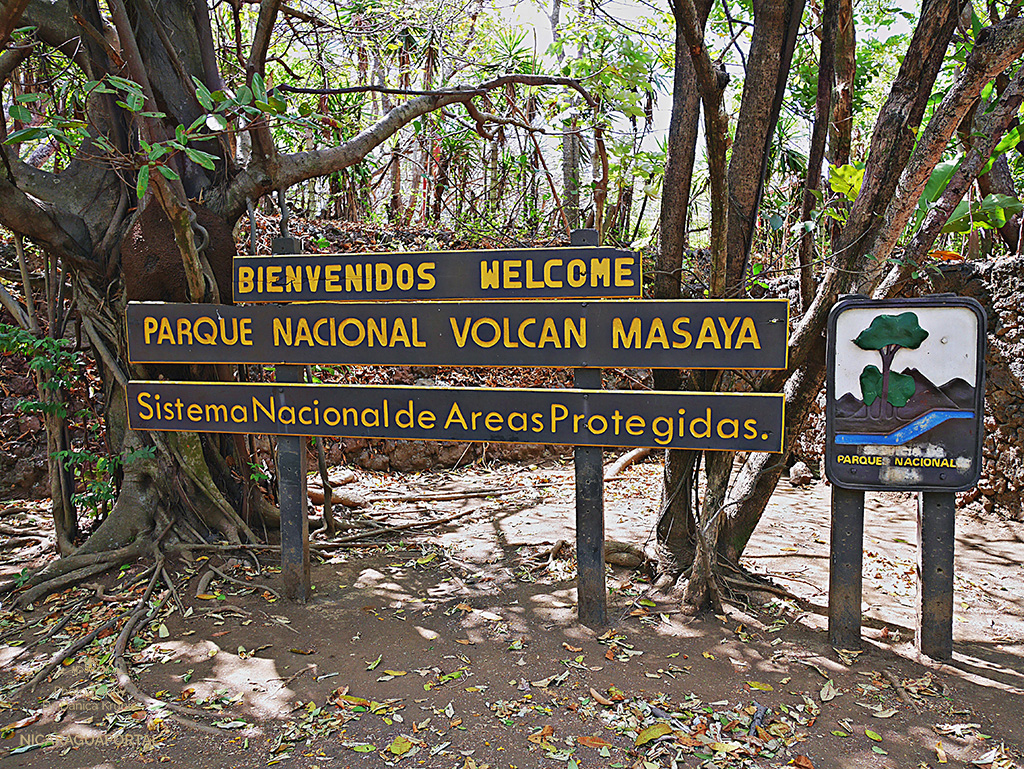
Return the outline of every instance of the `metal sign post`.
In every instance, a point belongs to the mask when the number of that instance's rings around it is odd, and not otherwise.
[[[607,596],[605,574],[605,536],[603,494],[603,450],[599,447],[578,447],[574,449],[575,474],[578,616],[580,623],[592,628],[602,627],[607,621]],[[602,368],[574,368],[574,388],[598,391],[602,388]],[[598,246],[598,234],[596,230],[576,230],[571,233],[571,246]]]
[[[829,640],[835,647],[859,647],[861,624],[861,581],[865,490],[918,491],[918,649],[937,660],[952,656],[953,559],[955,536],[955,492],[972,488],[980,477],[984,406],[985,312],[979,303],[969,298],[941,295],[930,297],[876,301],[861,297],[847,297],[832,308],[828,330],[825,468],[833,487],[829,606]]]
[[[310,598],[311,588],[308,512],[306,437],[277,435],[277,450],[278,492],[281,518],[280,531],[282,552],[281,563],[285,597],[304,603]],[[275,376],[278,383],[304,383],[304,367],[295,365],[283,365],[275,367]],[[301,252],[302,244],[298,238],[286,237],[273,238],[272,249],[275,254],[293,254]]]

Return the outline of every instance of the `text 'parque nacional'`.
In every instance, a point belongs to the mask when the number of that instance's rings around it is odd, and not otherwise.
[[[213,363],[515,366],[780,369],[786,366],[788,303],[784,300],[657,301],[605,300],[601,301],[461,302],[311,304],[250,307],[149,303],[130,303],[127,314],[129,358],[138,363],[208,362]]]

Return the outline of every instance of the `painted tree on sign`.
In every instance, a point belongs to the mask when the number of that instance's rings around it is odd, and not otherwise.
[[[916,312],[907,312],[897,315],[881,315],[874,318],[868,328],[862,331],[853,342],[862,349],[878,351],[882,361],[881,372],[874,366],[867,366],[861,374],[860,381],[865,404],[869,409],[876,400],[879,404],[876,416],[892,417],[892,409],[904,406],[914,394],[915,384],[911,376],[892,372],[891,367],[896,354],[902,349],[917,349],[928,336],[928,332],[920,326]]]

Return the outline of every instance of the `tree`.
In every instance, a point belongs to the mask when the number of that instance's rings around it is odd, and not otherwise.
[[[880,416],[891,416],[891,408],[904,406],[914,394],[915,384],[912,377],[891,371],[892,362],[900,349],[917,349],[928,336],[928,332],[919,325],[916,313],[905,312],[898,315],[881,315],[874,318],[869,327],[860,333],[853,342],[863,350],[878,350],[882,362],[881,372],[874,366],[866,367],[860,377],[865,404],[869,407],[878,398]],[[889,414],[882,415],[883,404],[888,404]]]
[[[252,529],[259,520],[275,524],[277,513],[250,481],[246,441],[188,433],[157,435],[127,429],[123,385],[128,379],[170,374],[179,377],[234,379],[231,368],[180,367],[173,371],[129,365],[126,357],[123,316],[127,299],[205,302],[230,301],[231,226],[261,196],[351,168],[415,120],[461,104],[480,135],[490,139],[487,126],[517,122],[479,107],[493,92],[510,99],[517,89],[568,88],[580,98],[586,114],[594,114],[598,102],[576,79],[538,74],[494,74],[478,82],[440,88],[409,91],[410,79],[399,71],[399,88],[370,82],[370,55],[361,44],[354,57],[361,82],[348,88],[328,83],[326,53],[315,44],[326,21],[271,0],[261,0],[254,12],[251,42],[241,40],[249,4],[221,5],[218,25],[234,25],[234,41],[219,48],[208,3],[182,0],[107,0],[105,9],[95,0],[3,0],[0,10],[0,77],[13,94],[9,122],[1,127],[0,224],[34,243],[64,277],[103,378],[106,433],[112,453],[125,458],[117,499],[108,516],[82,546],[34,577],[21,601],[145,554],[159,538],[195,540],[194,530],[214,532],[230,542],[257,539]],[[306,31],[297,43],[321,51],[305,84],[269,86],[268,64],[282,14]],[[340,98],[372,94],[384,97],[373,122],[343,139],[340,121],[307,106],[297,111],[288,98]],[[340,143],[289,152],[326,128]],[[65,516],[54,520],[67,550],[74,533]],[[45,167],[28,162],[41,145],[53,146]],[[463,50],[474,35],[475,18],[458,31]],[[403,45],[398,67],[407,73],[411,48]],[[288,63],[278,56],[279,72],[290,72]],[[27,71],[39,88],[26,90]],[[450,67],[443,74],[449,83],[458,73]],[[365,98],[356,109],[377,109]]]
[[[925,268],[928,253],[948,218],[989,160],[1021,104],[1024,67],[1008,78],[1004,87],[982,94],[987,84],[1009,70],[1024,52],[1024,23],[1012,17],[975,30],[964,26],[954,52],[947,52],[966,4],[960,0],[924,0],[914,32],[901,56],[899,69],[875,121],[859,187],[851,193],[852,205],[830,211],[839,223],[823,266],[815,270],[805,252],[800,272],[805,303],[794,322],[789,345],[789,369],[751,377],[690,375],[682,379],[683,387],[785,392],[787,402],[784,452],[789,453],[824,379],[825,326],[830,308],[852,285],[879,298],[892,296],[912,274]],[[666,178],[684,180],[693,161],[698,109],[703,108],[710,183],[710,279],[703,285],[708,297],[747,295],[751,241],[768,167],[767,142],[775,129],[788,78],[802,3],[755,3],[735,136],[729,156],[728,120],[723,109],[728,80],[705,44],[706,15],[690,0],[672,0],[677,29],[675,94]],[[783,456],[751,453],[733,476],[733,456],[705,455],[704,495],[698,493],[699,452],[668,452],[659,533],[668,577],[685,576],[684,608],[695,610],[716,602],[716,576],[727,564],[736,564],[786,466]],[[853,25],[852,6],[842,0],[825,0],[821,46],[836,38],[837,64],[820,67],[818,96],[831,92],[831,110],[819,101],[812,135],[812,155],[821,158],[822,120],[831,120],[830,157],[843,164],[850,149]],[[691,207],[689,190],[663,196],[658,295],[679,295]],[[984,126],[938,196],[928,203],[922,221],[909,227],[919,199],[959,125],[975,107]],[[947,79],[938,95],[932,93],[941,72]],[[699,103],[683,80],[695,82]],[[819,180],[808,177],[806,187],[813,192]],[[816,228],[814,219],[798,226]],[[660,380],[672,383],[671,373]]]

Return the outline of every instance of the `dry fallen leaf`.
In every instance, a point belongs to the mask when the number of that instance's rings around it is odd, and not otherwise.
[[[820,697],[823,702],[827,702],[833,700],[839,693],[832,679],[829,679],[820,691]]]
[[[599,693],[593,688],[591,687],[589,691],[594,700],[600,704],[604,706],[609,706],[613,705],[613,701],[604,696]]]
[[[793,759],[791,760],[790,764],[801,768],[802,769],[814,769],[813,762],[806,756],[802,755],[798,755]]]
[[[940,740],[936,745],[936,751],[937,759],[938,763],[948,763],[947,757],[942,744]]]
[[[610,747],[611,743],[600,738],[588,736],[581,736],[576,739],[576,742],[585,746],[595,748]]]

